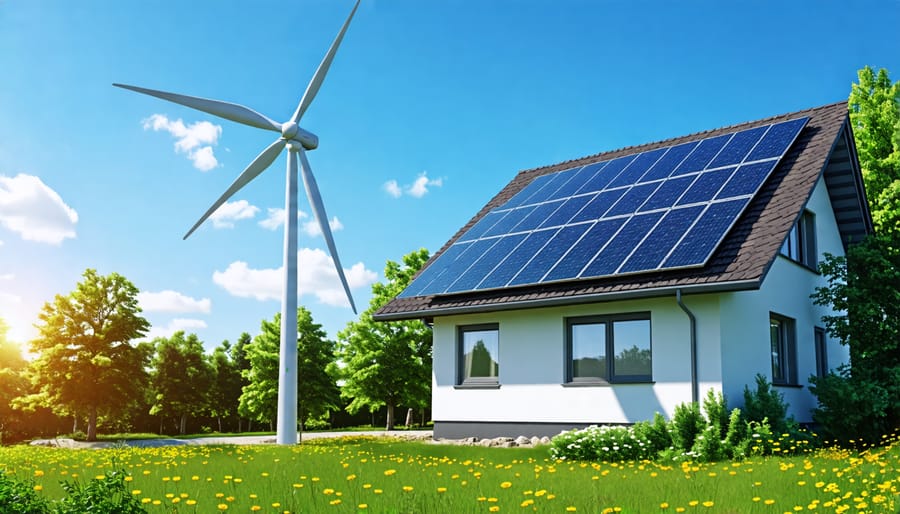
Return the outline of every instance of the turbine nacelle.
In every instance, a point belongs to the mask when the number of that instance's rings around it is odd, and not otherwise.
[[[318,136],[299,127],[297,123],[293,121],[287,121],[281,125],[281,133],[283,138],[289,142],[296,142],[303,146],[304,149],[308,150],[312,150],[318,147]]]

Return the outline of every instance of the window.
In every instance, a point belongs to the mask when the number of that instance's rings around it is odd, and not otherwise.
[[[796,373],[795,344],[795,327],[794,320],[774,314],[770,314],[770,336],[772,379],[772,384],[796,384],[797,380]]]
[[[573,318],[567,319],[566,370],[567,382],[575,384],[579,383],[596,384],[624,382],[649,382],[652,375],[650,317],[649,313],[628,314],[628,315]]]
[[[463,385],[480,385],[489,386],[499,384],[499,326],[495,324],[484,325],[464,326],[459,328],[458,340],[459,352],[459,383]]]
[[[815,234],[815,215],[808,211],[804,211],[801,217],[791,230],[781,249],[781,253],[785,256],[816,271],[818,262]]]
[[[819,327],[815,327],[814,332],[815,357],[816,359],[816,373],[819,378],[824,377],[829,373],[829,369],[827,359],[827,347],[825,330]]]

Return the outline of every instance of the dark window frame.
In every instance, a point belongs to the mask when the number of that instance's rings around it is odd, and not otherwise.
[[[565,336],[564,340],[565,366],[565,385],[603,385],[637,383],[652,383],[652,362],[653,344],[651,311],[629,313],[572,317],[565,319]],[[649,342],[651,358],[649,374],[633,375],[615,374],[615,323],[625,321],[647,321],[649,331]],[[595,325],[603,323],[605,334],[606,378],[596,377],[574,377],[573,346],[573,327],[579,325]]]
[[[457,387],[488,388],[494,388],[499,387],[499,360],[500,344],[499,323],[485,323],[483,324],[463,325],[457,326],[456,359]],[[493,331],[497,333],[497,363],[498,371],[496,377],[472,377],[466,378],[465,371],[464,334],[468,332],[483,332],[485,331]]]
[[[814,327],[814,341],[816,365],[816,373],[817,377],[822,378],[828,375],[829,372],[827,350],[827,339],[825,329],[820,327]]]
[[[817,248],[815,215],[812,211],[805,210],[790,231],[780,250],[780,254],[795,262],[804,266],[815,272],[818,272],[818,252]]]
[[[772,385],[797,385],[796,332],[796,323],[794,319],[770,311],[769,328],[769,345],[772,380]],[[776,352],[779,357],[777,363],[775,359]],[[777,323],[777,329],[773,329]]]

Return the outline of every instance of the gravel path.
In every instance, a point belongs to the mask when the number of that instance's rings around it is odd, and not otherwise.
[[[107,448],[123,445],[138,447],[151,447],[193,445],[211,445],[232,444],[236,445],[275,444],[275,435],[261,436],[207,437],[185,439],[174,438],[87,442],[61,438],[55,439],[42,439],[31,441],[30,445],[72,448]],[[333,438],[356,435],[385,436],[425,440],[432,441],[432,430],[403,430],[401,431],[343,432],[306,432],[301,435],[301,440],[306,440],[322,438]]]

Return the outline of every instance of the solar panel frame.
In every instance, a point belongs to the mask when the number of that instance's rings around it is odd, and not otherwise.
[[[487,212],[404,290],[399,296],[442,295],[656,271],[703,267],[802,131],[809,118],[796,118],[613,158],[536,177],[507,202]],[[591,250],[595,251],[576,276],[569,268],[582,263]],[[505,254],[494,246],[503,239]],[[653,248],[654,242],[662,243],[663,249]],[[692,189],[704,192],[696,197]],[[442,269],[429,274],[434,266]]]

